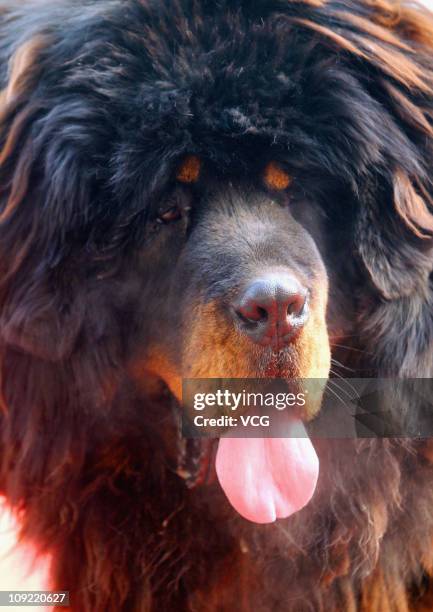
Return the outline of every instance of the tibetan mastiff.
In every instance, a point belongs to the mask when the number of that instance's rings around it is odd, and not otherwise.
[[[199,439],[182,436],[182,379],[322,379],[341,386],[348,377],[412,380],[433,378],[433,18],[421,5],[394,0],[0,0],[0,490],[19,517],[22,537],[51,557],[51,589],[68,590],[74,612],[322,612],[402,612],[433,609],[433,449],[427,436],[335,438]],[[422,403],[407,393],[395,397],[390,410],[416,418]],[[308,401],[301,411],[288,417],[296,432],[320,412],[320,401]]]

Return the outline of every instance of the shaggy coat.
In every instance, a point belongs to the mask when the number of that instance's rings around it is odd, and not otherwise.
[[[69,589],[74,612],[207,612],[239,610],[259,612],[402,612],[433,609],[433,451],[428,440],[388,439],[320,440],[315,443],[321,461],[319,485],[311,504],[290,519],[265,526],[252,525],[233,512],[216,481],[188,488],[178,469],[178,376],[217,375],[245,376],[269,371],[261,361],[235,348],[236,339],[222,332],[217,306],[234,267],[215,241],[219,236],[215,219],[210,233],[205,204],[195,212],[181,239],[169,223],[191,208],[190,196],[172,189],[171,177],[184,154],[202,158],[210,211],[223,198],[236,213],[275,207],[269,198],[245,211],[262,161],[280,159],[294,176],[292,201],[313,201],[318,227],[310,253],[320,252],[329,283],[327,330],[312,336],[326,359],[328,338],[337,375],[433,378],[433,181],[433,19],[420,7],[391,0],[172,0],[0,0],[0,371],[1,375],[0,488],[21,520],[22,536],[52,557],[52,589]],[[392,409],[415,420],[419,405],[410,397],[399,397]],[[317,308],[316,330],[322,327],[326,285],[319,262],[314,264],[322,291]],[[304,360],[295,366],[316,377],[320,369],[304,346]],[[172,323],[168,312],[184,314],[188,324]],[[237,242],[224,229],[225,245]],[[260,212],[275,227],[272,215]],[[188,372],[179,363],[193,363]]]

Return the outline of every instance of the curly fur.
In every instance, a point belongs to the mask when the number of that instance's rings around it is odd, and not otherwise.
[[[433,573],[433,474],[428,440],[320,440],[316,444],[321,461],[321,476],[314,500],[294,518],[268,526],[252,526],[234,514],[216,483],[189,490],[174,471],[176,431],[168,389],[130,374],[140,370],[138,339],[144,337],[137,302],[145,284],[166,292],[165,277],[139,258],[154,202],[162,199],[176,163],[186,152],[204,156],[225,175],[235,171],[245,179],[253,174],[258,155],[283,156],[304,185],[304,194],[325,206],[332,247],[325,256],[330,285],[329,330],[333,359],[356,376],[433,377],[432,243],[433,236],[431,160],[433,155],[433,19],[419,7],[390,0],[294,1],[121,0],[26,2],[1,2],[0,44],[2,92],[0,99],[0,223],[1,489],[21,518],[22,534],[52,556],[52,586],[70,590],[73,610],[91,612],[206,610],[402,612],[431,609],[430,577]],[[395,410],[408,410],[408,397]]]

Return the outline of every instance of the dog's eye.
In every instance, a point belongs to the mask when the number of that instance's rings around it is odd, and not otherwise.
[[[188,218],[192,205],[193,194],[192,194],[191,190],[181,186],[177,186],[167,197],[164,203],[156,212],[155,219],[158,224],[168,224],[176,222],[183,218]]]
[[[270,161],[267,165],[264,171],[264,180],[266,185],[269,189],[281,191],[287,189],[291,183],[292,179],[288,173],[281,167],[281,165],[274,161]]]
[[[162,223],[169,223],[174,222],[178,220],[182,217],[182,210],[177,206],[173,206],[158,215],[158,220]]]
[[[201,167],[201,160],[197,156],[193,155],[188,155],[182,162],[178,168],[177,172],[176,177],[179,182],[186,183],[194,183],[198,181],[200,175]]]

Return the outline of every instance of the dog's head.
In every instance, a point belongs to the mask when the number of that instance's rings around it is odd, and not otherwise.
[[[383,308],[412,296],[426,296],[431,268],[431,178],[425,161],[432,155],[431,19],[405,8],[399,18],[385,2],[351,3],[343,10],[325,2],[218,2],[148,4],[133,0],[71,9],[64,24],[61,12],[44,5],[30,23],[18,7],[9,12],[18,44],[11,51],[1,99],[1,141],[0,172],[2,207],[0,219],[1,335],[4,351],[60,366],[79,402],[110,403],[116,382],[126,373],[139,377],[156,374],[179,396],[181,377],[252,377],[327,378],[330,365],[330,343],[353,331],[364,308],[376,313],[377,326],[384,324]],[[397,371],[396,356],[387,356],[390,371]]]

